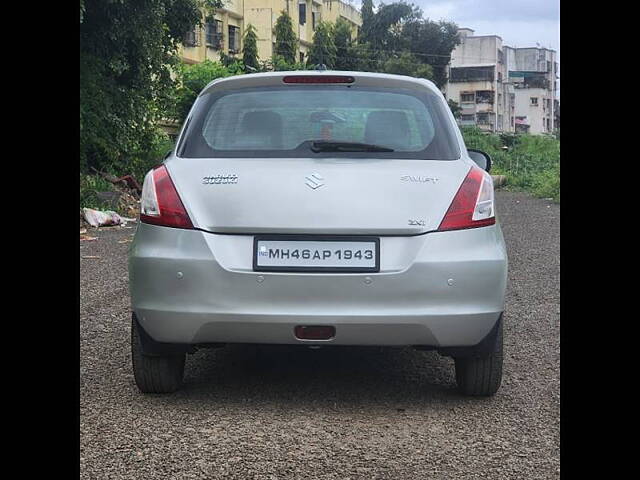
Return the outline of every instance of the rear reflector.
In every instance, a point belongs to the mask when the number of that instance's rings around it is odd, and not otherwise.
[[[306,340],[327,340],[335,337],[335,326],[295,326],[294,331],[296,338]]]
[[[283,77],[283,83],[294,84],[294,83],[301,84],[349,84],[355,81],[354,77],[350,76],[326,75],[296,75],[292,76],[287,76]]]

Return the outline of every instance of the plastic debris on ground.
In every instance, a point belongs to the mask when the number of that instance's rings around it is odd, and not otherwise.
[[[92,208],[85,208],[80,210],[80,228],[86,227],[90,225],[95,228],[106,226],[117,226],[117,228],[133,228],[125,226],[128,223],[136,223],[139,216],[140,208],[140,196],[141,188],[138,182],[130,175],[126,175],[122,177],[118,177],[100,172],[96,170],[95,173],[103,177],[113,184],[112,191],[100,192],[96,192],[97,197],[105,210],[100,210]],[[84,210],[92,210],[99,213],[89,213],[89,219]]]
[[[130,218],[124,217],[113,211],[103,211],[87,208],[86,207],[82,209],[84,218],[88,224],[94,227],[109,226],[113,226],[117,225],[124,226],[128,222],[136,222],[136,218]]]
[[[104,226],[119,225],[127,222],[119,215],[113,211],[103,211],[87,208],[86,207],[82,209],[83,211],[84,218],[90,226],[97,227]]]

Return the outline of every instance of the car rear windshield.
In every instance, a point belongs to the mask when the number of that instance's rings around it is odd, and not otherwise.
[[[178,156],[190,158],[229,157],[247,157],[260,158],[312,156],[453,160],[460,157],[457,141],[443,101],[433,93],[426,91],[359,87],[355,86],[315,86],[300,86],[251,88],[208,93],[198,99],[178,149]]]

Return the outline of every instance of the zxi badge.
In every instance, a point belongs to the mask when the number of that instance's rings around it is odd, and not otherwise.
[[[423,219],[409,219],[408,221],[408,225],[413,226],[426,226],[426,221]]]
[[[315,190],[319,188],[324,185],[323,178],[320,174],[316,173],[311,173],[313,174],[308,175],[305,177],[306,181],[305,184],[312,189]]]

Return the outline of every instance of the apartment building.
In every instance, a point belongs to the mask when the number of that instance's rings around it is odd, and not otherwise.
[[[528,132],[533,134],[552,133],[555,129],[555,112],[557,96],[558,63],[555,58],[555,51],[549,49],[536,47],[530,48],[517,48],[505,47],[505,56],[510,82],[514,88],[516,105],[515,132]]]
[[[306,61],[317,24],[322,20],[334,23],[341,17],[352,25],[352,32],[355,38],[362,23],[360,12],[352,6],[340,0],[226,0],[223,8],[217,10],[213,18],[209,19],[203,27],[197,27],[186,35],[180,54],[186,63],[199,63],[207,59],[216,61],[220,58],[220,52],[230,55],[239,55],[242,51],[242,41],[245,27],[250,24],[256,29],[259,60],[266,60],[272,57],[275,45],[275,24],[282,11],[286,11],[291,17],[294,31],[297,35],[299,42],[299,61]]]
[[[449,71],[449,78],[444,92],[447,98],[456,101],[461,107],[460,125],[475,125],[484,130],[494,132],[527,132],[535,134],[554,132],[554,111],[557,86],[557,69],[558,65],[555,61],[555,51],[543,48],[514,48],[504,45],[502,38],[496,35],[476,36],[474,30],[462,27],[458,32],[461,42],[453,51]]]
[[[507,80],[507,71],[504,59],[504,52],[501,37],[496,35],[484,36],[474,36],[474,30],[467,28],[460,28],[458,32],[461,43],[453,50],[449,71],[449,79],[445,89],[446,97],[455,101],[461,106],[461,115],[459,121],[460,125],[476,125],[483,130],[492,131],[509,131],[513,111],[512,102],[513,98],[504,84]]]

